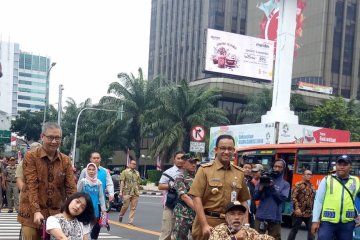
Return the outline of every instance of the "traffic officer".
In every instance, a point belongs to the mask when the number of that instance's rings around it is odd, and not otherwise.
[[[5,181],[6,192],[8,207],[9,208],[8,213],[12,213],[13,211],[14,206],[17,213],[18,212],[19,206],[19,190],[16,184],[16,176],[15,178],[17,165],[16,163],[16,159],[12,156],[9,160],[9,165],[6,167],[3,176]]]
[[[231,202],[240,201],[243,206],[248,207],[247,200],[251,198],[245,182],[243,170],[239,167],[231,164],[230,161],[233,157],[235,149],[235,143],[234,138],[230,135],[221,135],[217,138],[216,143],[215,152],[216,156],[214,161],[203,165],[199,168],[189,192],[193,197],[194,206],[196,214],[192,230],[192,235],[194,240],[199,240],[208,239],[211,230],[216,226],[222,223],[225,223],[225,215],[224,211],[225,205]],[[248,210],[245,216],[245,224],[248,225]]]
[[[320,183],[315,197],[315,201],[313,210],[312,229],[311,228],[312,234],[318,233],[318,240],[328,240],[334,238],[344,240],[349,240],[353,239],[353,231],[355,227],[355,218],[359,219],[354,204],[354,199],[357,194],[359,196],[360,182],[358,177],[349,175],[352,168],[352,163],[350,157],[347,155],[342,155],[337,158],[336,165],[336,172],[323,178]]]
[[[198,158],[191,157],[191,154],[185,154],[182,158],[184,161],[184,172],[181,174],[179,174],[175,181],[174,186],[178,196],[178,201],[173,211],[175,218],[175,223],[174,228],[172,233],[173,239],[178,240],[187,240],[188,236],[191,232],[192,223],[193,223],[195,215],[193,201],[188,194],[193,181],[195,175]]]

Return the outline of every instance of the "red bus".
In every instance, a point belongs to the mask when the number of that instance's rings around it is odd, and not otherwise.
[[[333,171],[336,164],[336,158],[341,155],[346,154],[350,156],[352,160],[352,169],[350,174],[353,175],[360,176],[360,142],[347,142],[343,143],[327,143],[305,144],[270,144],[258,145],[237,149],[234,164],[239,165],[245,162],[253,163],[254,164],[258,163],[263,165],[265,171],[271,170],[274,161],[280,158],[285,159],[287,166],[284,179],[289,182],[292,188],[296,183],[302,179],[302,173],[308,169],[312,171],[313,175],[311,181],[315,188],[317,189],[320,182],[323,177]],[[283,220],[286,224],[292,223],[290,217],[292,209],[289,196],[288,202],[284,203]]]

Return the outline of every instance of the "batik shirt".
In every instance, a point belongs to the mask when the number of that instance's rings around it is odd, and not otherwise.
[[[120,177],[120,181],[124,181],[123,189],[122,190],[124,195],[139,196],[139,188],[141,180],[141,178],[139,173],[137,170],[133,170],[129,168],[122,171]]]
[[[314,202],[315,194],[315,190],[313,186],[310,182],[301,181],[301,182],[296,183],[296,184],[293,189],[292,196],[293,206],[294,210],[299,209],[301,210],[301,215],[297,216],[294,211],[294,214],[294,215],[298,217],[309,217],[312,215],[312,211]]]
[[[236,240],[236,233],[231,233],[227,225],[228,224],[222,223],[214,228],[211,232],[209,239],[210,240]],[[243,239],[246,240],[274,240],[274,238],[268,235],[264,234],[260,234],[255,230],[249,227],[242,227],[241,231],[242,230],[244,230],[247,236]]]
[[[57,215],[49,217],[46,222],[46,229],[49,234],[49,230],[54,229],[61,229],[64,234],[67,238],[69,240],[83,240],[83,236],[90,233],[90,226],[89,224],[85,225],[77,220],[77,218],[75,218],[71,220],[65,219],[63,215],[61,214],[57,214]],[[55,239],[52,235],[50,238],[51,240],[55,240]]]

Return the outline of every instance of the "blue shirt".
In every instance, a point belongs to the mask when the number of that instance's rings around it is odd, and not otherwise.
[[[317,191],[315,197],[313,212],[313,215],[312,222],[320,222],[320,217],[324,200],[326,192],[327,186],[327,181],[326,183],[327,176],[323,178],[320,183]],[[347,183],[348,179],[342,179],[338,177],[339,181],[340,180],[345,184]],[[335,176],[334,174],[333,176]]]

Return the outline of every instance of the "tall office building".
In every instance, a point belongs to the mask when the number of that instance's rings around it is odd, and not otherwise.
[[[15,116],[17,112],[17,95],[18,79],[19,71],[18,66],[20,53],[19,44],[7,42],[0,41],[0,60],[2,65],[2,69],[3,75],[0,79],[0,110],[4,112],[5,115],[11,115]]]
[[[273,24],[271,20],[272,14],[265,18],[265,14],[260,8],[261,3],[265,3],[265,11],[269,9],[270,1],[226,0],[201,0],[197,1],[175,0],[152,0],[151,25],[149,51],[148,78],[160,77],[176,83],[183,79],[190,81],[194,85],[202,85],[215,86],[221,89],[225,100],[230,99],[227,103],[239,101],[247,95],[255,92],[263,86],[264,82],[260,80],[236,76],[205,72],[206,29],[209,28],[256,37],[264,35],[261,26],[267,28]],[[298,46],[293,68],[293,82],[300,80],[306,82],[333,87],[333,94],[340,94],[344,97],[360,99],[359,81],[360,75],[360,0],[297,0],[302,3],[302,25],[296,41]],[[308,102],[318,103],[318,99],[325,99],[329,97],[322,94],[302,92]],[[229,108],[237,112],[235,104]]]
[[[21,52],[20,56],[19,67],[18,99],[17,106],[19,111],[30,109],[32,111],[36,111],[43,110],[46,103],[46,101],[49,97],[49,80],[47,76],[48,70],[50,67],[50,59],[46,57],[32,54],[31,53]]]
[[[26,110],[37,111],[43,110],[49,95],[49,80],[47,75],[50,64],[50,59],[47,57],[31,54],[20,50],[19,44],[8,42],[0,42],[0,59],[3,70],[3,76],[0,80],[0,110],[14,117],[19,113],[17,112]]]
[[[360,99],[359,85],[360,71],[360,0],[302,0],[305,4],[303,11],[301,32],[300,36],[296,39],[298,46],[297,55],[294,59],[293,72],[293,79],[333,87],[333,95],[338,94],[346,98]],[[248,5],[247,35],[259,37],[261,34],[261,29],[259,26],[262,22],[264,14],[254,3]]]
[[[159,76],[172,82],[178,82],[184,79],[192,81],[213,76],[218,76],[219,74],[203,73],[205,59],[204,54],[205,49],[206,29],[209,28],[228,31],[234,33],[245,34],[247,0],[235,0],[231,1],[227,0],[208,0],[196,1],[174,0],[152,0],[150,40],[148,70],[148,78],[152,79]]]

